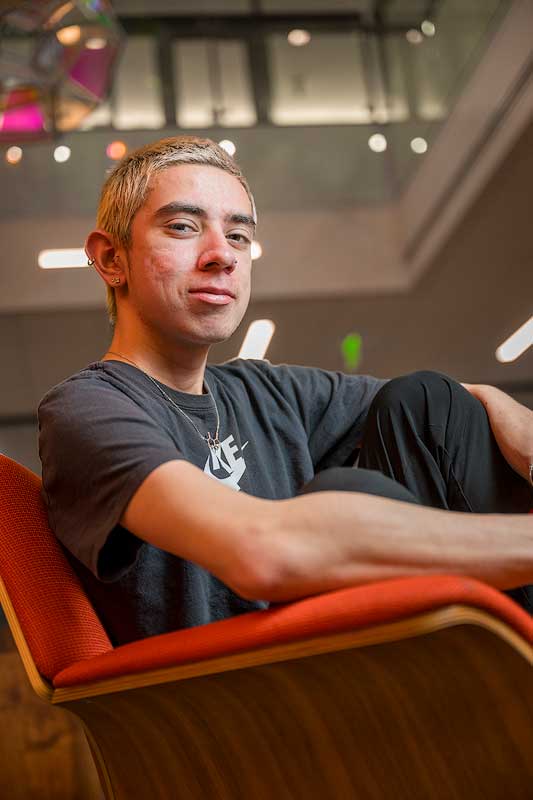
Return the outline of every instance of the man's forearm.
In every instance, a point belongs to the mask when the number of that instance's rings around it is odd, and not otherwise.
[[[453,573],[473,576],[502,589],[533,582],[533,515],[480,515],[438,510],[358,492],[323,491],[305,494],[286,500],[267,500],[229,489],[206,475],[200,469],[184,461],[170,461],[156,468],[138,488],[121,518],[121,524],[138,537],[181,558],[193,561],[211,572],[243,597],[281,602],[385,578],[432,573]]]
[[[469,574],[502,590],[533,582],[533,518],[527,515],[481,515],[438,510],[364,494],[334,491],[314,493],[274,503],[270,506],[271,518],[261,537],[261,555],[268,563],[269,582],[258,587],[262,599],[280,602],[372,581],[395,577],[433,573]]]

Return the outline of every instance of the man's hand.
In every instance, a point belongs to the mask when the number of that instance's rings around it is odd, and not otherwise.
[[[488,385],[473,385],[462,383],[463,387],[483,403],[486,409],[493,434],[503,455],[511,467],[530,483],[530,466],[533,462],[533,412],[496,388]]]

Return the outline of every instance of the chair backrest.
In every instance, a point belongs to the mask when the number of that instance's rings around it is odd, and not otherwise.
[[[44,501],[41,495],[41,481],[34,473],[0,453],[0,575],[39,673],[49,680],[72,663],[113,650],[110,641],[69,562],[49,526]]]

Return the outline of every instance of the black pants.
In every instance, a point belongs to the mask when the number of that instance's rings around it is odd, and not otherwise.
[[[357,491],[449,510],[482,513],[527,513],[533,506],[533,493],[530,486],[505,462],[492,433],[484,406],[458,383],[443,374],[427,371],[421,371],[389,381],[377,394],[369,411],[357,468],[332,468],[320,473],[302,489],[302,493],[325,490]],[[533,586],[525,586],[506,592],[533,615]]]

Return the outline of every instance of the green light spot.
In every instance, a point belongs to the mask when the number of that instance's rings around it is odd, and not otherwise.
[[[350,333],[342,341],[341,346],[344,362],[344,368],[347,370],[356,370],[360,362],[362,345],[362,337],[356,333]]]

